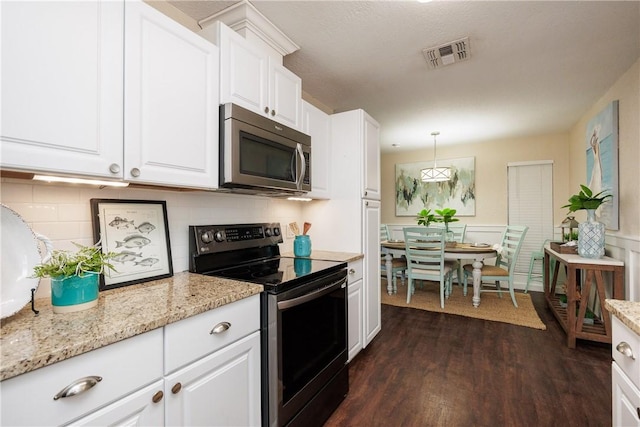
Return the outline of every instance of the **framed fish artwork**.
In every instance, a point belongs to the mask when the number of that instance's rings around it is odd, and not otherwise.
[[[105,199],[90,199],[93,227],[94,240],[101,245],[102,252],[116,254],[110,259],[115,270],[100,275],[100,291],[174,276],[173,272],[166,205],[166,201]]]

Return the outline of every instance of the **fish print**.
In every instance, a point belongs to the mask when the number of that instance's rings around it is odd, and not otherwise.
[[[138,262],[135,262],[135,265],[139,265],[147,267],[147,266],[151,266],[160,261],[156,258],[146,258]]]
[[[142,253],[136,253],[128,251],[122,251],[112,258],[112,260],[116,262],[123,263],[129,261],[134,261],[138,258],[142,257]]]
[[[114,227],[117,229],[124,228],[129,228],[129,225],[134,226],[134,221],[129,221],[125,218],[122,218],[118,216],[116,216],[109,224],[109,226]]]
[[[128,236],[122,241],[116,241],[116,249],[123,246],[127,248],[137,248],[148,245],[152,241],[147,238],[140,235],[131,235],[133,236]]]
[[[148,234],[156,228],[154,225],[148,222],[144,222],[137,227],[136,228],[139,232]]]

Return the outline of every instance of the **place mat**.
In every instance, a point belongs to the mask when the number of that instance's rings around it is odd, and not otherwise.
[[[435,282],[424,281],[424,287],[417,286],[409,304],[406,303],[407,293],[407,279],[402,287],[400,278],[397,279],[398,293],[394,295],[387,295],[386,280],[382,278],[382,304],[419,309],[427,311],[438,312],[512,324],[546,331],[546,326],[539,317],[528,294],[516,292],[516,300],[519,308],[514,307],[508,291],[502,292],[502,299],[495,293],[481,293],[481,302],[479,308],[474,308],[472,304],[473,286],[468,286],[467,297],[463,296],[462,288],[454,283],[452,293],[449,298],[445,300],[445,306],[443,310],[440,306],[439,284]]]

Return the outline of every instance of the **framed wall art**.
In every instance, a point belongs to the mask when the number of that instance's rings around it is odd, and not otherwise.
[[[425,208],[433,210],[446,207],[458,210],[455,216],[475,216],[475,157],[448,159],[438,160],[438,167],[448,167],[452,168],[450,181],[430,183],[422,182],[420,171],[425,168],[433,166],[433,161],[402,164],[396,164],[395,182],[396,200],[396,216],[416,216],[418,212]]]
[[[100,291],[173,276],[166,201],[99,199],[90,199],[93,224],[93,232],[95,241],[100,242],[104,253],[113,252],[117,255],[111,260],[116,271],[101,275]]]
[[[619,230],[618,155],[618,100],[612,102],[588,122],[586,130],[586,151],[587,185],[595,194],[603,191],[614,196],[603,204],[597,212],[598,220],[604,223],[607,229],[614,230]]]

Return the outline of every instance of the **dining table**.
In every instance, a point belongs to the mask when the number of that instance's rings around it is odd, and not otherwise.
[[[488,244],[474,243],[455,243],[455,245],[447,244],[444,250],[444,256],[446,260],[473,260],[473,293],[472,302],[473,306],[477,308],[480,304],[481,271],[484,264],[484,259],[497,257],[497,249]],[[404,241],[400,240],[388,240],[381,242],[381,252],[385,253],[387,281],[387,291],[390,296],[395,292],[392,283],[392,258],[405,256],[406,247]]]

